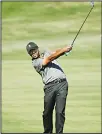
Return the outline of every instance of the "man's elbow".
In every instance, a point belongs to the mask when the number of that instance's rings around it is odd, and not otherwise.
[[[42,65],[45,66],[52,61],[48,58],[44,58],[43,61]]]

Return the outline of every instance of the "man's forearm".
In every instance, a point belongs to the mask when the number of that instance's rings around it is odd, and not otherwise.
[[[52,61],[56,59],[62,55],[66,52],[68,52],[73,48],[71,47],[64,47],[66,48],[59,49],[57,50],[48,57],[44,59],[43,64],[44,65],[45,65]]]
[[[65,53],[65,50],[63,49],[59,49],[54,52],[48,57],[47,58],[51,61],[52,61],[61,56]]]

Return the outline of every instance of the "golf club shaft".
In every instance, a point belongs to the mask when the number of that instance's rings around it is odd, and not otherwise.
[[[89,12],[87,16],[82,24],[80,28],[73,41],[71,45],[72,47],[76,39],[82,28],[87,19],[91,12],[93,8],[93,5]]]
[[[94,6],[93,4],[89,12],[81,26],[74,39],[71,45],[72,47],[74,43],[82,28],[87,19],[91,12]],[[66,55],[70,52],[66,53],[64,54]]]

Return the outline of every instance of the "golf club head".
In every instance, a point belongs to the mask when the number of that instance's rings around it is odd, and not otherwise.
[[[94,1],[92,1],[90,2],[92,7],[94,7]]]

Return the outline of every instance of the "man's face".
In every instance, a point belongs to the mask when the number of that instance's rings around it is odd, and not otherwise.
[[[30,51],[30,55],[31,57],[36,59],[36,58],[40,57],[40,54],[38,49],[34,50],[32,50]]]

